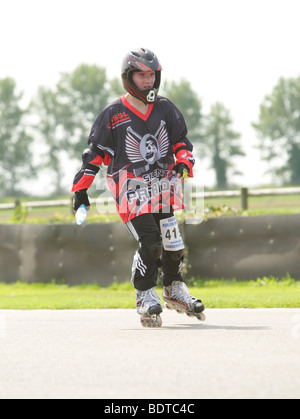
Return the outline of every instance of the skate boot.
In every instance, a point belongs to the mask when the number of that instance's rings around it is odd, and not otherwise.
[[[191,296],[189,291],[185,283],[180,281],[173,281],[171,285],[163,288],[163,298],[165,302],[165,307],[172,310],[174,309],[179,313],[184,313],[191,317],[196,317],[198,320],[205,321],[205,316],[203,312],[205,308],[201,300],[198,299]]]
[[[140,316],[140,320],[143,327],[162,327],[162,320],[160,314],[162,311],[162,306],[159,302],[160,298],[157,294],[154,288],[152,288],[146,291],[140,291],[136,290],[136,304],[137,312]]]

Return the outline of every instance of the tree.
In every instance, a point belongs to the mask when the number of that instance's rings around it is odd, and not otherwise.
[[[121,96],[125,93],[126,93],[124,89],[123,85],[120,78],[112,78],[114,79],[110,80],[110,101],[115,99]]]
[[[202,138],[201,132],[202,122],[202,105],[200,100],[188,81],[184,79],[177,83],[175,82],[165,82],[162,90],[164,95],[170,99],[178,108],[182,113],[185,119],[188,129],[188,137],[192,142],[196,144],[201,142]]]
[[[78,152],[82,151],[82,147],[86,144],[87,138],[93,123],[100,112],[108,103],[109,97],[109,86],[106,74],[106,70],[96,65],[81,64],[75,69],[73,73],[63,73],[61,79],[57,85],[57,99],[59,104],[60,116],[60,121],[66,133],[66,139],[71,156],[78,157]]]
[[[275,159],[281,159],[280,165],[274,171],[284,183],[290,183],[294,185],[300,183],[300,77],[287,79],[280,78],[277,84],[273,89],[271,94],[266,96],[260,106],[259,121],[252,124],[258,134],[260,139],[260,143],[259,147],[262,153],[262,159],[270,162],[274,161],[278,164]]]
[[[53,173],[53,177],[55,188],[55,193],[59,193],[63,192],[62,182],[65,167],[67,162],[73,158],[78,159],[78,155],[87,147],[87,140],[92,125],[101,110],[107,105],[109,96],[109,85],[106,76],[106,72],[103,68],[93,65],[81,64],[71,73],[63,73],[54,90],[42,87],[39,88],[37,95],[32,104],[32,108],[37,116],[35,126],[37,134],[41,136],[41,141],[47,145],[47,151],[44,155],[44,167],[51,169]]]
[[[63,152],[66,152],[68,147],[66,147],[65,134],[61,125],[60,104],[59,104],[56,91],[44,87],[40,87],[35,98],[34,99],[31,104],[31,113],[36,116],[34,126],[36,133],[36,138],[39,145],[40,165],[44,170],[49,169],[52,174],[50,183],[44,187],[48,187],[54,183],[56,195],[64,192],[62,185],[63,174],[62,157]]]
[[[243,156],[245,155],[239,144],[240,134],[232,129],[232,120],[229,111],[225,108],[223,104],[217,102],[211,106],[210,114],[206,116],[205,133],[204,137],[207,153],[211,161],[211,167],[215,170],[216,178],[216,186],[220,189],[225,189],[228,185],[228,174],[229,170],[234,168],[233,158],[237,156]],[[238,174],[238,172],[234,170],[234,174]]]
[[[0,160],[1,164],[0,169],[0,183],[2,195],[16,195],[21,192],[18,188],[19,184],[24,178],[29,179],[34,175],[34,171],[30,149],[33,139],[28,133],[25,127],[25,117],[28,113],[26,109],[22,109],[20,104],[23,94],[16,92],[16,82],[11,78],[0,79]]]

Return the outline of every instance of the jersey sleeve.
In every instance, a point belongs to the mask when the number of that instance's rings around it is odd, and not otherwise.
[[[103,163],[107,167],[112,160],[114,156],[113,136],[112,135],[109,122],[110,120],[110,113],[108,109],[104,109],[100,114],[93,125],[88,140],[88,144],[90,145],[90,149],[83,150],[82,161],[83,162],[81,170],[76,174],[73,182],[72,193],[85,189],[89,189],[93,182],[95,177]]]
[[[103,156],[103,163],[108,166],[115,153],[114,148],[112,131],[110,121],[110,117],[111,113],[109,107],[101,112],[92,127],[88,140],[88,144],[93,146],[93,149],[98,151],[101,156]]]
[[[192,153],[193,151],[193,145],[187,137],[188,130],[186,125],[185,120],[182,114],[175,105],[169,102],[170,106],[170,113],[171,123],[170,136],[173,149],[173,153],[176,159],[176,164],[180,163],[184,163],[189,169],[189,176],[193,178],[193,167],[195,163],[195,160]]]

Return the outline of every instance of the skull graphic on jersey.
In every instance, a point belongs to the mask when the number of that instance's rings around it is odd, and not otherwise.
[[[156,163],[161,168],[167,168],[168,165],[159,161],[167,155],[169,147],[169,140],[165,122],[161,121],[159,128],[154,135],[148,134],[141,136],[130,127],[127,128],[126,141],[126,153],[129,159],[133,163],[138,163],[145,162],[144,166],[136,169],[140,175],[141,175],[149,170],[150,166]]]

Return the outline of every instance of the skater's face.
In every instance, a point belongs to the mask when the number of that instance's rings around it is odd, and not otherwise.
[[[132,79],[135,84],[139,90],[147,90],[153,88],[155,81],[155,71],[144,72],[140,71],[137,71],[133,73]]]

